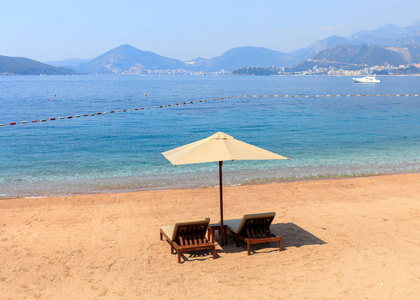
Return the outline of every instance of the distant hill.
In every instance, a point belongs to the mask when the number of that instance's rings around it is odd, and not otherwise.
[[[74,75],[78,73],[70,69],[64,68],[56,67],[33,60],[29,59],[30,58],[16,57],[0,56],[0,75]]]
[[[409,44],[411,45],[407,45],[404,47],[386,47],[387,50],[393,51],[402,54],[404,59],[407,63],[420,63],[420,44]]]
[[[385,25],[374,30],[368,30],[360,31],[352,35],[349,39],[350,42],[361,44],[361,43],[368,44],[374,44],[387,47],[393,46],[394,47],[399,47],[414,43],[420,43],[420,21],[417,22],[407,27],[402,27],[390,24]]]
[[[145,69],[154,69],[159,70],[184,68],[185,64],[182,61],[170,58],[164,57],[149,51],[143,51],[129,45],[121,45],[93,59],[86,63],[85,62],[74,68],[79,72],[91,74],[120,74],[135,73]]]
[[[279,74],[279,69],[273,67],[269,68],[253,67],[249,68],[243,68],[236,70],[235,70],[231,73],[234,75],[251,75],[264,76],[275,75]]]
[[[401,53],[395,52],[376,45],[342,45],[332,48],[323,50],[311,58],[297,65],[290,70],[295,71],[302,71],[312,69],[315,65],[319,67],[327,67],[332,66],[337,68],[350,69],[360,69],[366,67],[377,65],[390,65],[397,66],[401,64],[406,64],[406,61]]]
[[[217,71],[224,69],[228,71],[232,71],[238,69],[256,66],[261,67],[269,67],[273,66],[278,67],[287,66],[291,66],[299,62],[289,55],[289,54],[261,47],[255,47],[247,46],[245,47],[239,47],[228,50],[220,56],[209,59],[197,59],[192,61],[188,61],[187,64],[191,67],[197,69],[202,69],[206,71]]]
[[[57,67],[63,67],[72,69],[73,68],[78,66],[83,63],[89,62],[92,59],[84,59],[70,58],[72,59],[68,59],[60,61],[47,61],[43,63],[48,64]]]
[[[349,40],[343,37],[336,36],[332,36],[322,40],[319,40],[305,48],[300,49],[290,52],[290,55],[295,58],[296,61],[301,62],[315,55],[320,51],[334,47],[340,45],[350,44]]]

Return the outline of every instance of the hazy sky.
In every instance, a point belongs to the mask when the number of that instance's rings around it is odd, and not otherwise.
[[[129,44],[141,50],[152,51],[163,56],[185,60],[201,57],[209,58],[217,56],[232,48],[242,46],[257,46],[285,52],[305,47],[317,40],[333,35],[348,37],[355,32],[366,29],[371,30],[386,24],[393,24],[404,27],[408,26],[420,19],[420,0],[414,0],[228,0],[196,1],[178,0],[71,0],[66,1],[56,0],[3,0],[0,6],[0,55],[28,57],[40,61],[64,60],[70,58],[93,58],[122,44]]]

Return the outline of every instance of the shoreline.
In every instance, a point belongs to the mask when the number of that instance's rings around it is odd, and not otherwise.
[[[183,186],[167,186],[169,187],[155,186],[151,185],[138,188],[123,187],[113,188],[114,184],[110,184],[108,187],[102,186],[101,190],[80,192],[64,193],[39,192],[28,195],[4,196],[0,195],[0,201],[11,199],[35,199],[51,197],[60,197],[79,196],[90,195],[113,194],[129,193],[147,191],[160,191],[183,190],[194,190],[206,188],[215,188],[220,186],[217,184],[202,185],[198,183],[196,184],[191,184]],[[298,182],[317,181],[345,179],[370,177],[411,174],[420,174],[418,171],[408,172],[402,172],[385,172],[369,174],[351,175],[331,176],[313,176],[297,178],[255,178],[244,180],[240,183],[223,183],[223,187],[248,186],[282,183]],[[205,176],[209,177],[213,173],[210,173]],[[141,181],[137,183],[141,186]]]
[[[138,77],[142,76],[147,77],[167,77],[171,76],[178,77],[187,76],[198,77],[202,77],[203,75],[186,74],[163,74],[165,75],[157,74],[53,74],[47,75],[39,74],[0,74],[0,76],[5,77],[37,77],[41,76],[56,77],[84,76],[95,76],[102,77],[115,76],[134,77]],[[218,74],[214,75],[212,74],[208,74],[204,75],[205,76],[219,77],[224,76],[284,76],[282,77],[291,76],[310,76],[339,77],[362,76],[364,75],[357,75],[335,74],[271,74],[273,75],[238,74],[238,75],[229,73],[231,74]],[[415,73],[411,74],[381,74],[376,76],[395,76],[393,77],[402,76],[420,76],[420,73]]]
[[[416,299],[420,297],[418,270],[420,266],[419,249],[420,232],[414,229],[420,226],[420,173],[262,184],[224,187],[224,220],[239,218],[245,214],[275,211],[276,216],[271,226],[272,232],[283,237],[283,251],[278,252],[278,243],[253,245],[249,257],[244,242],[236,248],[234,236],[228,235],[228,245],[221,246],[216,235],[216,260],[208,251],[183,253],[181,265],[170,251],[170,245],[159,239],[159,227],[178,221],[209,217],[212,224],[220,219],[219,188],[184,189],[54,197],[27,199],[4,199],[0,201],[2,216],[0,223],[1,244],[0,298],[77,299],[153,298],[166,299],[182,297],[192,299],[205,297],[211,299],[229,298],[234,299],[319,299],[323,298]],[[178,275],[169,278],[169,273]]]

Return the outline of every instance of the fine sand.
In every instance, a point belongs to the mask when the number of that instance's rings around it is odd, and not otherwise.
[[[0,199],[0,299],[217,299],[323,299],[327,298],[354,299],[420,299],[420,174],[371,177],[230,187],[224,189],[224,219],[238,218],[247,213],[276,211],[271,231],[283,237],[283,251],[279,252],[276,243],[253,245],[251,255],[247,257],[246,246],[242,242],[238,249],[230,235],[226,246],[216,245],[217,256],[214,261],[208,251],[186,253],[180,265],[175,255],[171,255],[169,243],[159,240],[159,227],[179,220],[210,216],[212,222],[219,221],[219,199],[218,188],[123,193],[29,199]]]

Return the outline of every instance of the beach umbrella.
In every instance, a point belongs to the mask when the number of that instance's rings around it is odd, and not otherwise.
[[[174,166],[178,165],[213,162],[219,162],[220,211],[222,244],[223,246],[223,205],[222,172],[223,161],[244,160],[262,160],[289,159],[282,156],[255,146],[246,143],[235,139],[233,137],[222,132],[219,132],[209,137],[174,149],[162,153]]]

